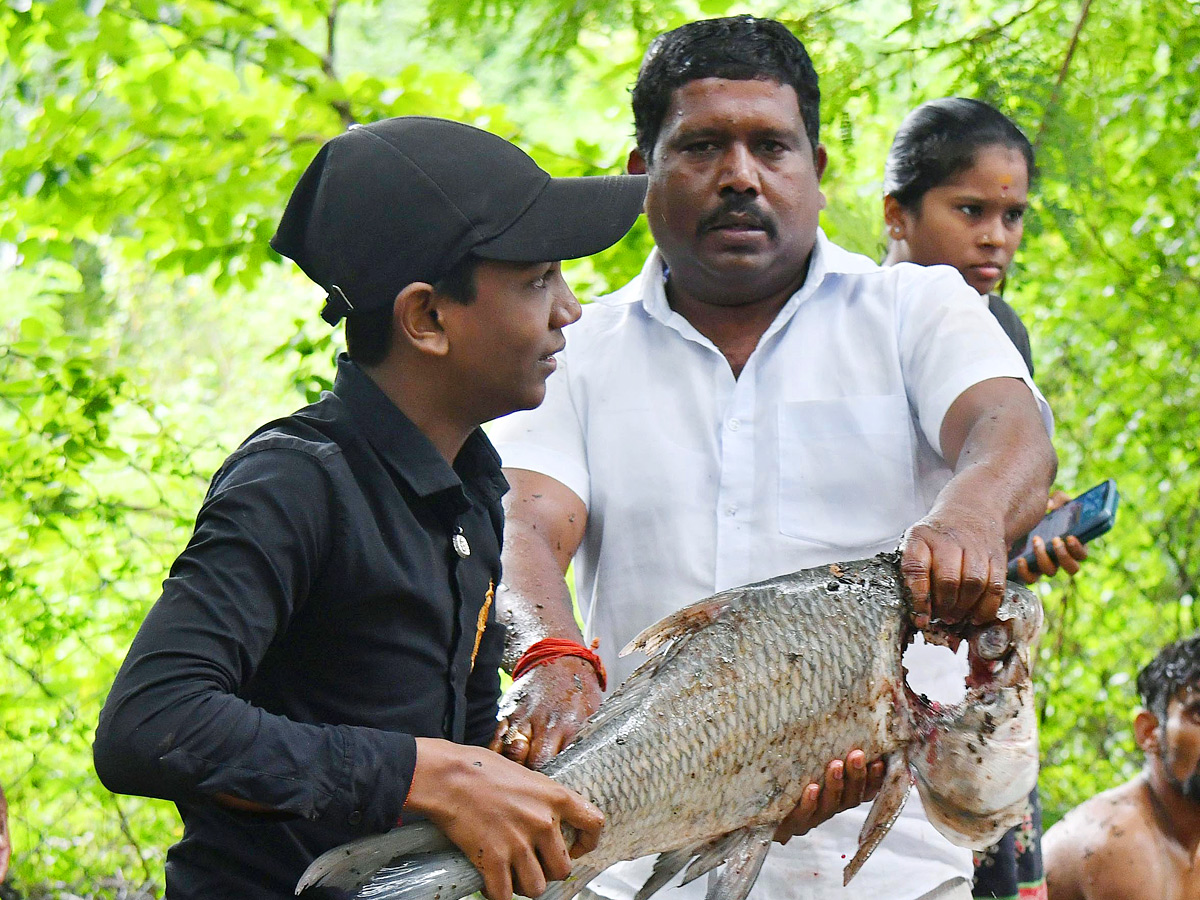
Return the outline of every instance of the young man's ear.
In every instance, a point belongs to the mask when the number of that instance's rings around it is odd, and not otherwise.
[[[439,315],[439,306],[444,300],[429,283],[413,282],[406,286],[395,298],[393,308],[394,339],[406,343],[420,352],[436,356],[443,356],[448,352],[449,343]]]
[[[639,150],[636,147],[630,151],[627,161],[627,172],[631,175],[641,175],[646,174],[647,169],[645,160]]]
[[[1158,753],[1159,748],[1160,733],[1158,717],[1147,709],[1141,709],[1136,714],[1134,723],[1135,739],[1138,746],[1147,756]]]

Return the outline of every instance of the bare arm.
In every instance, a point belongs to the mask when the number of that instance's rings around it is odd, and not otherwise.
[[[556,637],[582,642],[564,575],[583,538],[588,513],[582,500],[569,488],[548,476],[526,470],[505,469],[511,488],[505,499],[506,526],[503,553],[504,582],[497,594],[498,615],[509,631],[503,663],[510,672],[522,653],[541,638]],[[515,683],[501,703],[502,720],[491,748],[531,767],[541,766],[567,744],[600,703],[601,693],[593,666],[579,657],[565,657],[532,670]]]
[[[1007,564],[1007,548],[1015,538],[1029,531],[1042,517],[1058,462],[1031,391],[1019,379],[997,378],[980,382],[962,393],[947,411],[940,434],[944,457],[955,473],[939,494],[930,512],[906,532],[902,547],[902,571],[913,596],[917,626],[926,625],[931,615],[953,622],[969,618],[978,624],[994,619],[1003,597]]]
[[[604,814],[580,796],[544,776],[479,747],[464,746],[440,739],[417,738],[417,762],[405,810],[423,814],[464,852],[484,877],[484,894],[491,900],[510,900],[514,891],[533,898],[545,892],[548,881],[564,879],[571,871],[571,860],[596,848]],[[567,848],[559,825],[562,821],[577,829],[575,844]]]

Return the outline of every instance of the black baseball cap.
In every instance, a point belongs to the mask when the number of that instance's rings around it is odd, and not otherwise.
[[[435,283],[470,254],[486,259],[519,262],[546,262],[590,256],[619,241],[640,213],[646,188],[645,176],[605,176],[553,178],[520,149],[494,134],[455,121],[408,115],[354,127],[326,143],[301,176],[270,245],[290,259],[329,294],[321,317],[335,325],[343,316],[390,306],[401,289],[413,282]]]

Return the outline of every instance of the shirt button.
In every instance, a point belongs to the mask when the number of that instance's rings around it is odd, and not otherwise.
[[[727,424],[728,430],[735,432],[739,430],[741,424],[739,419],[735,418],[731,418]]]
[[[731,517],[737,514],[738,508],[736,505],[731,505],[726,508],[725,513],[726,515]]]
[[[362,821],[362,815],[360,811],[354,810],[348,817],[347,821],[352,826],[357,826]]]

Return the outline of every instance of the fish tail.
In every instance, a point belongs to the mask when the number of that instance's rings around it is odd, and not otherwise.
[[[421,822],[355,841],[329,851],[313,862],[298,883],[296,893],[315,887],[331,887],[354,892],[354,900],[459,900],[484,889],[483,877],[470,860],[431,823]],[[551,883],[538,900],[571,900],[600,872],[600,868],[577,866],[565,880]]]
[[[443,851],[412,856],[382,868],[356,895],[356,900],[429,900],[434,897],[440,900],[456,900],[482,890],[484,883],[481,874],[462,853],[457,851]]]
[[[414,856],[383,868],[355,895],[355,900],[455,900],[484,889],[483,877],[464,855],[458,852],[446,852]],[[597,868],[577,867],[565,880],[550,883],[537,900],[572,900],[601,870]]]
[[[407,857],[428,862],[434,857],[451,856],[458,852],[452,843],[430,822],[418,822],[381,834],[368,836],[330,850],[313,861],[301,877],[296,888],[297,895],[308,888],[320,886],[351,890],[364,886],[383,867]]]

